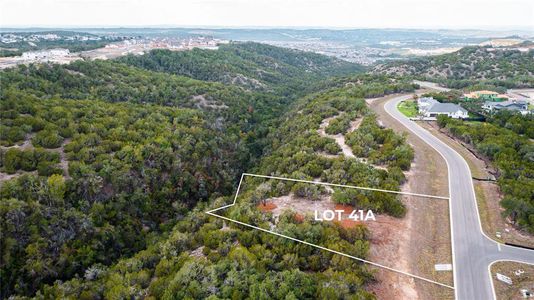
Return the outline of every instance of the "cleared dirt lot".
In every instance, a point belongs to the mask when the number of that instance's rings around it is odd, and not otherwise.
[[[361,208],[344,205],[335,204],[327,193],[318,200],[311,200],[307,198],[298,197],[292,193],[284,196],[270,198],[257,206],[261,211],[272,213],[275,220],[286,210],[296,212],[299,218],[314,218],[315,212],[321,217],[326,210],[342,210],[341,221],[336,220],[332,222],[338,222],[344,227],[363,225],[369,229],[371,246],[369,260],[398,270],[411,273],[448,284],[452,284],[446,272],[442,274],[437,274],[432,279],[434,264],[451,262],[446,258],[434,257],[432,249],[424,249],[420,247],[423,230],[416,229],[414,222],[419,211],[433,201],[438,202],[447,200],[437,200],[419,197],[403,196],[402,200],[405,206],[409,208],[405,217],[401,218],[392,217],[385,214],[375,214],[376,220],[358,221],[351,220],[349,216],[352,211]],[[442,298],[443,294],[434,294],[430,297],[420,296],[415,281],[412,277],[377,268],[373,268],[377,274],[378,282],[369,287],[381,299],[429,299]],[[417,269],[411,267],[412,257],[430,256],[428,261],[421,261]],[[403,188],[408,191],[408,184]],[[418,247],[410,247],[415,243]],[[276,220],[272,226],[276,227]]]

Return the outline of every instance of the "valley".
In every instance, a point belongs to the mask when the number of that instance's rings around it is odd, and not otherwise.
[[[34,299],[473,299],[515,294],[513,290],[495,292],[494,273],[488,266],[498,260],[513,260],[532,265],[534,252],[520,247],[531,247],[533,239],[532,114],[504,110],[489,112],[483,100],[466,100],[478,91],[501,96],[506,90],[519,99],[534,85],[531,42],[520,40],[521,51],[506,43],[478,45],[489,38],[465,33],[462,44],[449,32],[428,48],[421,40],[436,36],[436,32],[378,31],[266,30],[259,32],[210,30],[207,49],[195,44],[176,51],[170,47],[148,46],[105,58],[81,58],[63,63],[40,61],[10,65],[0,71],[0,152],[1,298]],[[418,46],[432,52],[459,42],[460,50],[426,57],[394,56],[388,61],[349,59],[338,52],[328,55],[293,49],[295,40],[304,40],[306,50],[323,51],[311,39],[317,35],[337,46],[365,35],[369,41],[350,50],[363,55],[359,47]],[[439,114],[433,121],[409,121],[404,114],[419,115],[419,98],[425,95],[440,104],[455,104],[469,111],[465,120]],[[178,40],[189,37],[191,30],[147,30],[142,37],[148,41],[163,39],[172,32]],[[83,43],[85,51],[107,51],[97,31],[86,35],[99,42]],[[127,44],[134,29],[117,29],[114,36],[125,36],[109,42]],[[370,220],[350,219],[351,211],[373,212]],[[493,267],[508,274],[519,266],[499,262]],[[414,98],[411,103],[397,110],[399,102]],[[338,210],[339,219],[329,218],[328,213]]]

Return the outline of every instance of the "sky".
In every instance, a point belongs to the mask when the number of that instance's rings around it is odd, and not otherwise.
[[[142,27],[270,27],[359,28],[416,28],[433,29],[437,28],[502,29],[520,28],[534,31],[534,0],[248,0],[116,0],[0,0],[0,27],[101,27],[105,26]]]

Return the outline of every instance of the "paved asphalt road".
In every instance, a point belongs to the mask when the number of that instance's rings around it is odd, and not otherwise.
[[[446,161],[448,166],[451,223],[452,237],[454,283],[456,300],[472,300],[479,299],[486,300],[495,298],[489,267],[491,263],[500,260],[511,260],[534,264],[534,251],[499,244],[484,234],[481,226],[470,169],[462,156],[430,133],[403,115],[396,108],[398,103],[413,96],[405,95],[394,98],[386,103],[384,107],[387,112],[425,142],[437,150]]]

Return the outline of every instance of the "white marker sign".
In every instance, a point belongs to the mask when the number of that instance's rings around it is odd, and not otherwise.
[[[512,285],[512,281],[511,278],[508,277],[499,273],[496,273],[496,275],[497,279],[510,285]]]
[[[436,264],[435,266],[435,270],[438,271],[451,271],[452,269],[452,265],[450,264]]]

